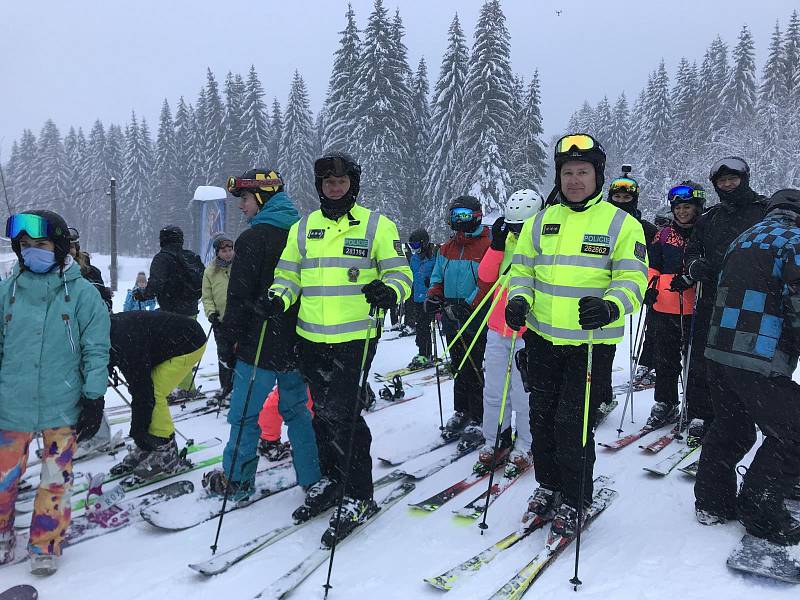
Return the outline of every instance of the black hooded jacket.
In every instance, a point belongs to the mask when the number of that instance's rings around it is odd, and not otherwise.
[[[151,263],[149,274],[148,285],[142,293],[146,299],[156,298],[162,311],[163,310],[187,316],[194,316],[198,314],[198,298],[193,297],[190,290],[185,289],[184,279],[180,275],[183,268],[179,263],[179,254],[189,252],[178,242],[169,242],[161,246],[161,250],[155,255]]]

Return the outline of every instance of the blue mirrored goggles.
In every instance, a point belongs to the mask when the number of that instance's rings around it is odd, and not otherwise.
[[[480,212],[464,207],[452,208],[450,212],[450,220],[451,224],[463,223],[471,221],[475,219],[479,219],[483,216]]]
[[[6,237],[13,240],[23,233],[25,233],[32,238],[46,238],[51,236],[53,232],[53,227],[47,219],[38,215],[26,213],[12,215],[7,219],[6,228]]]
[[[705,192],[702,190],[698,190],[690,186],[680,185],[681,186],[676,186],[670,189],[669,194],[669,198],[671,199],[677,198],[687,200],[696,199],[705,200]]]
[[[413,253],[418,253],[422,248],[422,242],[418,242],[414,241],[416,242],[408,242],[408,246]]]

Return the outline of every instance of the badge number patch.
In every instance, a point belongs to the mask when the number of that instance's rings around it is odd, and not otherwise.
[[[551,235],[558,234],[560,230],[560,224],[544,224],[542,231],[542,235]]]
[[[307,239],[323,239],[325,234],[325,229],[310,229],[307,235]]]
[[[350,256],[364,258],[368,257],[369,243],[367,239],[359,238],[344,238],[343,254],[346,256]]]
[[[645,263],[646,258],[647,250],[645,245],[639,242],[635,242],[634,253],[636,258]]]
[[[611,249],[607,246],[591,244],[584,243],[581,247],[581,252],[594,255],[609,255]]]

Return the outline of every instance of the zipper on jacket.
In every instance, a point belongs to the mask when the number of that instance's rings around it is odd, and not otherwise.
[[[71,348],[73,353],[77,352],[74,339],[72,333],[70,323],[70,318],[68,314],[62,314],[62,319],[64,323]]]

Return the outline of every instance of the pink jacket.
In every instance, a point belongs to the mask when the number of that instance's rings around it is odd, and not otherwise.
[[[472,305],[477,305],[500,276],[500,270],[504,257],[505,252],[489,248],[483,256],[478,269],[479,282],[478,283],[479,291]],[[502,296],[498,301],[489,317],[487,327],[505,337],[511,337],[513,331],[505,323],[505,310],[507,303],[507,287],[502,292]],[[524,326],[517,335],[521,335],[525,330]],[[496,288],[494,294],[499,293]],[[486,302],[492,302],[494,299]]]

